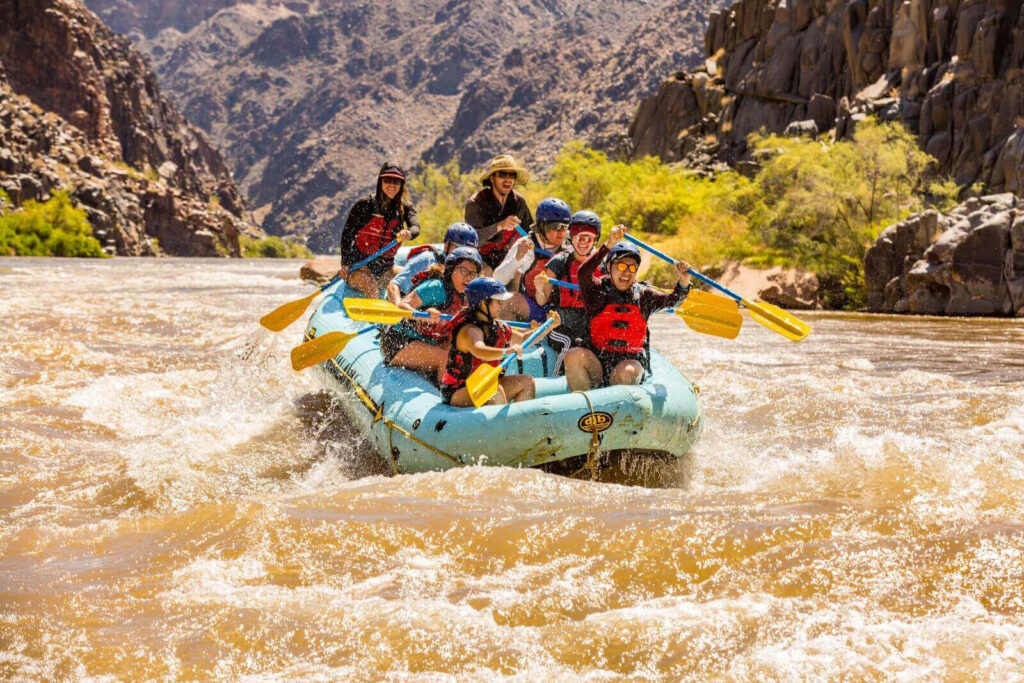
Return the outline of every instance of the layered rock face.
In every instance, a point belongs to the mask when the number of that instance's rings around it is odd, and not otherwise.
[[[947,215],[929,211],[911,217],[886,229],[868,252],[865,261],[865,275],[869,291],[868,308],[876,312],[963,315],[1024,316],[1024,201],[1011,193],[968,199]]]
[[[512,151],[537,170],[548,165],[564,142],[577,138],[611,151],[621,146],[637,98],[655,90],[670,68],[691,64],[701,56],[700,36],[709,8],[721,6],[723,0],[601,0],[585,3],[552,3],[547,0],[452,2],[447,0],[337,1],[319,0],[201,0],[187,17],[180,2],[148,0],[86,0],[137,39],[186,115],[209,134],[229,159],[256,218],[272,234],[308,236],[310,246],[323,251],[334,245],[350,204],[371,187],[382,159],[390,157],[410,166],[424,158],[439,164],[455,157],[467,171],[500,151]]]
[[[1024,88],[1020,70],[1024,63],[1024,14],[1018,0],[745,0],[711,16],[705,38],[705,63],[696,71],[678,74],[642,103],[630,130],[634,155],[656,154],[667,160],[685,159],[697,164],[736,163],[745,157],[747,135],[762,128],[770,132],[849,134],[856,119],[874,113],[884,120],[900,120],[919,137],[919,142],[961,186],[982,182],[992,191],[1024,192]]]
[[[244,218],[244,203],[220,154],[162,97],[153,74],[127,40],[114,34],[76,0],[0,0],[0,65],[0,184],[17,203],[30,199],[46,199],[54,190],[65,189],[87,212],[97,237],[109,252],[127,255],[146,255],[155,252],[151,237],[156,237],[163,252],[176,255],[238,255],[238,231],[254,229]]]

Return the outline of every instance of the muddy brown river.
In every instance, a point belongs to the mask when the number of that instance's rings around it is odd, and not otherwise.
[[[739,340],[694,335],[674,317],[658,317],[652,343],[699,385],[706,413],[705,433],[692,454],[674,465],[623,462],[625,472],[599,481],[577,480],[532,470],[473,467],[443,473],[391,476],[310,377],[291,371],[287,351],[300,340],[301,323],[276,336],[259,329],[258,316],[311,290],[297,279],[297,262],[123,259],[92,261],[0,259],[0,680],[258,679],[303,680],[457,679],[724,680],[1019,680],[1024,669],[1024,322],[807,313],[815,334],[796,345],[746,319]]]

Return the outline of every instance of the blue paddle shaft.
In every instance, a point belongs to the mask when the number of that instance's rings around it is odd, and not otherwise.
[[[548,278],[549,282],[557,286],[576,291],[579,291],[579,285],[564,281],[553,278]]]
[[[546,258],[550,258],[553,254],[549,251],[535,246],[534,250],[536,254]],[[523,237],[528,237],[528,235],[524,229],[521,226],[517,225],[515,230]]]
[[[554,324],[554,319],[549,318],[524,340],[521,346],[525,349],[531,345]],[[500,367],[505,370],[515,357],[516,359],[516,354],[512,353],[507,355],[502,361]]]
[[[319,291],[322,292],[333,285],[340,280],[340,275],[336,275],[331,279],[327,283],[320,287]]]
[[[399,244],[398,240],[394,240],[366,258],[354,264],[349,270],[350,273],[360,269],[390,250]]]
[[[737,301],[742,301],[743,297],[691,268],[686,272],[704,283],[722,292]],[[678,262],[671,257],[640,240],[624,232],[623,237],[629,241],[646,250],[652,254],[669,263],[674,265]]]

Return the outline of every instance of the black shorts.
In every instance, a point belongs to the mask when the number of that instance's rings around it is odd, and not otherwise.
[[[601,365],[602,371],[602,386],[609,386],[610,382],[610,376],[619,363],[624,361],[635,360],[644,368],[644,378],[649,371],[649,364],[646,354],[642,353],[624,353],[604,351],[598,350],[591,348]]]

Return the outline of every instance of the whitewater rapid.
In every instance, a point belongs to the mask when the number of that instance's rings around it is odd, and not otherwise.
[[[308,293],[294,262],[127,259],[94,262],[0,258],[0,679],[400,678],[780,679],[1021,678],[1024,651],[1024,322],[808,313],[815,334],[796,345],[746,319],[737,341],[695,335],[672,317],[656,321],[652,342],[700,386],[707,419],[702,439],[686,459],[669,467],[634,463],[633,477],[584,482],[528,470],[474,467],[443,473],[393,477],[309,377],[291,372],[287,351],[300,340],[301,324],[276,336],[257,327],[257,318],[277,305]]]

